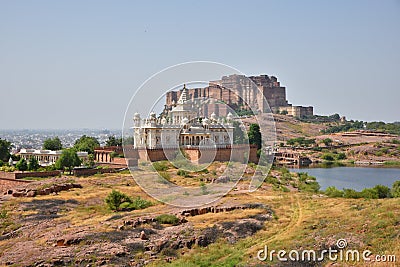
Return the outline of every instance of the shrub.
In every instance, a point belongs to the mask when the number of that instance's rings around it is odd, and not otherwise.
[[[138,196],[133,200],[128,196],[127,195],[116,190],[112,190],[112,192],[106,197],[105,201],[106,203],[110,209],[115,211],[130,210],[143,209],[148,207],[152,205],[152,203]]]
[[[400,161],[386,161],[385,160],[384,165],[393,166],[400,166]]]
[[[165,171],[160,171],[159,174],[161,177],[168,181],[170,181],[170,177],[171,178],[169,173]]]
[[[396,181],[395,181],[392,186],[391,193],[392,196],[396,198],[399,198],[400,196],[400,180]]]
[[[371,188],[365,188],[361,191],[361,195],[363,198],[370,199],[376,199],[380,196],[378,196],[378,192],[375,189]]]
[[[283,167],[279,169],[282,174],[290,173],[290,172],[287,168]]]
[[[189,175],[187,171],[180,169],[177,171],[177,175],[185,177],[189,177]]]
[[[330,146],[333,142],[333,140],[329,138],[326,138],[321,141],[321,142],[325,144],[325,146]]]
[[[277,178],[271,176],[267,176],[265,180],[265,183],[270,184],[272,184],[273,185],[278,183],[278,179],[275,179]]]
[[[165,171],[169,169],[168,163],[164,161],[160,161],[158,162],[153,162],[152,164],[153,168],[157,171]]]
[[[209,192],[205,183],[203,182],[201,182],[200,185],[201,191],[203,195],[205,195],[209,194]]]
[[[33,171],[37,170],[40,166],[39,163],[35,157],[31,157],[28,162],[27,167],[29,171]]]
[[[11,166],[2,166],[1,168],[0,166],[0,171],[10,172],[14,172],[16,169],[15,167]]]
[[[300,146],[304,146],[308,147],[314,144],[315,144],[315,139],[307,139],[304,137],[297,137],[299,138],[295,138],[289,139],[286,143],[288,144],[286,145],[293,146],[297,145]]]
[[[155,218],[158,223],[162,224],[166,224],[177,225],[179,221],[179,217],[178,219],[175,215],[169,214],[164,214],[160,215]]]
[[[201,172],[207,174],[209,173],[209,170],[206,168],[203,169],[198,172]]]
[[[299,189],[302,191],[316,193],[319,191],[320,187],[320,185],[315,181],[307,181],[304,183],[299,185]]]
[[[383,148],[381,148],[380,151],[381,152],[384,154],[387,154],[389,152],[389,148],[385,147]]]
[[[325,194],[330,197],[343,197],[343,191],[339,190],[335,187],[333,186],[328,187],[325,191]]]
[[[299,172],[298,175],[300,183],[301,182],[305,182],[309,176],[308,177],[308,173],[303,172]]]
[[[343,192],[343,197],[346,198],[352,198],[356,199],[359,198],[372,199],[376,199],[380,198],[381,199],[385,198],[389,198],[392,196],[393,190],[391,191],[389,187],[382,185],[376,185],[375,187],[371,188],[365,188],[360,192],[356,191],[352,189],[344,189]],[[325,193],[328,195],[327,191],[328,191],[329,187]],[[333,193],[333,189],[329,189],[332,191]],[[400,186],[400,181],[399,184]]]
[[[382,199],[383,198],[387,198],[391,197],[390,192],[390,188],[386,186],[382,185],[375,185],[377,186],[373,187],[373,190],[375,190],[377,194],[378,198]]]
[[[136,209],[134,210],[140,209],[144,209],[148,207],[152,206],[152,202],[149,201],[141,198],[140,196],[139,196],[135,198],[131,204],[130,209]]]
[[[361,193],[356,191],[352,189],[346,189],[346,188],[342,191],[344,192],[343,197],[348,198],[355,198],[355,199],[363,197]]]
[[[285,186],[281,185],[280,188],[282,192],[290,192],[290,190]]]
[[[128,203],[132,203],[132,201],[129,196],[116,190],[112,190],[112,192],[106,197],[105,201],[108,206],[111,210],[117,211],[121,210],[120,205],[125,202]]]
[[[340,154],[339,152],[336,156],[336,160],[342,160],[346,159],[346,154],[342,152]]]
[[[119,210],[125,210],[134,209],[130,206],[133,204],[129,202],[124,202],[119,205]]]
[[[321,159],[329,161],[334,161],[334,159],[333,155],[329,153],[326,153],[322,155],[321,158]]]
[[[6,219],[8,214],[7,215],[7,211],[6,210],[2,210],[0,213],[0,219]]]
[[[28,169],[28,165],[25,159],[23,158],[21,159],[17,162],[16,167],[19,171],[26,171]]]

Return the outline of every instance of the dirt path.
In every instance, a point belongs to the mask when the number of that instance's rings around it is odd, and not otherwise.
[[[299,226],[300,226],[303,219],[303,208],[300,201],[299,197],[296,195],[295,196],[291,195],[291,200],[294,211],[290,222],[286,227],[281,230],[276,234],[265,241],[265,243],[269,243],[273,241],[278,240],[282,237],[285,237],[292,232]]]

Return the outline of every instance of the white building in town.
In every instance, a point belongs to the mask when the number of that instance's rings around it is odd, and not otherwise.
[[[62,152],[61,150],[57,151],[48,150],[28,149],[21,149],[18,154],[23,158],[28,161],[30,158],[35,157],[39,164],[39,165],[44,166],[48,166],[54,164],[59,158],[61,156]],[[77,152],[78,157],[83,161],[88,159],[88,152]]]
[[[179,99],[167,116],[160,118],[156,118],[156,113],[152,112],[148,118],[142,120],[139,113],[134,113],[134,148],[145,148],[150,149],[182,147],[195,148],[200,146],[221,147],[227,147],[233,144],[233,123],[231,112],[224,118],[218,118],[214,113],[210,115],[210,118],[202,117],[200,108],[191,101],[187,99],[188,91],[185,85]]]

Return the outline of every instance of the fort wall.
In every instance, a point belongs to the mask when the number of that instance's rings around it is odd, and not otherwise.
[[[202,115],[208,117],[213,113],[219,116],[225,116],[230,112],[229,107],[227,110],[226,105],[235,110],[243,108],[246,109],[250,106],[255,108],[259,111],[264,112],[283,110],[287,109],[289,115],[296,117],[313,116],[313,107],[291,106],[286,97],[286,88],[280,85],[280,83],[275,76],[261,75],[247,77],[243,75],[232,75],[222,77],[221,80],[211,81],[207,87],[201,88],[196,88],[188,89],[188,99],[193,100],[203,98],[214,100],[202,107],[203,113]],[[166,103],[164,113],[167,113],[176,103],[181,95],[182,91],[171,91],[166,94]],[[217,103],[219,101],[224,103],[222,105]]]
[[[188,156],[191,161],[201,163],[213,161],[221,161],[226,162],[230,161],[243,162],[247,152],[249,158],[248,162],[258,163],[257,150],[257,146],[250,146],[250,148],[246,145],[234,145],[228,148],[224,148],[210,149],[208,154],[206,150],[200,150],[196,148],[182,148],[182,151]],[[138,155],[140,160],[149,161],[158,161],[172,159],[176,158],[177,149],[138,149]]]

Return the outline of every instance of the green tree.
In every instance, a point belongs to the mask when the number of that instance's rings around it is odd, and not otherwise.
[[[16,166],[17,170],[21,171],[25,171],[29,168],[28,167],[26,160],[23,158],[22,158],[17,162]]]
[[[353,189],[349,189],[345,188],[343,190],[343,197],[346,198],[355,198],[353,199],[361,198],[363,197],[361,193],[362,192],[357,192],[357,191]]]
[[[345,153],[343,152],[341,152],[337,154],[336,157],[337,160],[343,160],[347,158]]]
[[[106,197],[105,201],[109,208],[114,211],[120,211],[121,209],[120,205],[126,202],[127,203],[132,203],[132,201],[130,197],[125,194],[120,192],[116,190],[112,190],[112,192]]]
[[[56,162],[56,168],[58,169],[65,170],[66,168],[71,174],[73,167],[79,166],[81,165],[81,161],[77,154],[75,150],[71,148],[72,149],[64,149],[61,154],[60,157]]]
[[[287,145],[294,146],[294,145],[310,147],[308,146],[315,144],[315,139],[307,139],[304,137],[297,137],[299,138],[294,138],[290,139],[287,141]]]
[[[326,147],[327,145],[327,147],[331,145],[333,142],[333,140],[329,138],[326,138],[321,141],[321,142],[325,144]]]
[[[340,120],[340,115],[336,113],[334,114],[329,116],[329,118],[330,118],[336,121]]]
[[[11,157],[13,161],[19,161],[21,158],[21,156],[19,155],[11,154]]]
[[[364,188],[361,192],[361,196],[366,199],[378,199],[379,197],[378,193],[375,189],[371,188]]]
[[[127,136],[129,137],[124,137],[123,142],[124,145],[133,145],[134,143],[134,138],[131,136]]]
[[[27,167],[29,171],[33,171],[37,170],[40,166],[38,161],[35,157],[31,157],[28,162],[28,163]]]
[[[396,181],[395,181],[392,186],[391,193],[392,196],[396,198],[400,198],[400,180]]]
[[[114,136],[109,136],[107,141],[106,142],[106,146],[122,146],[122,138],[117,138]]]
[[[2,160],[4,162],[8,162],[10,156],[11,144],[11,143],[6,140],[0,138],[0,160]]]
[[[335,160],[334,156],[330,153],[326,153],[322,155],[321,158],[322,159],[328,161],[333,161]]]
[[[233,127],[234,125],[233,134],[233,143],[236,144],[242,144],[246,143],[246,139],[244,131],[242,130],[240,122],[236,121],[233,121]]]
[[[378,198],[383,199],[383,198],[387,198],[391,197],[390,191],[391,191],[389,187],[382,185],[376,185],[376,186],[372,188],[377,192]]]
[[[251,124],[250,127],[248,134],[249,144],[253,144],[257,145],[257,149],[261,149],[262,143],[262,138],[259,125],[257,124]]]
[[[55,151],[63,149],[61,141],[57,135],[57,137],[51,138],[46,139],[43,144],[43,149],[46,150],[53,150]]]
[[[292,138],[292,139],[287,140],[287,145],[292,146],[294,146],[296,144],[295,139]]]
[[[88,167],[93,168],[95,164],[94,157],[94,155],[90,154],[89,154],[87,158],[83,163],[84,166]]]
[[[99,147],[100,145],[98,141],[95,137],[92,137],[84,135],[81,137],[75,142],[74,147],[76,150],[77,151],[84,151],[89,153],[90,154],[94,154],[94,148]]]

